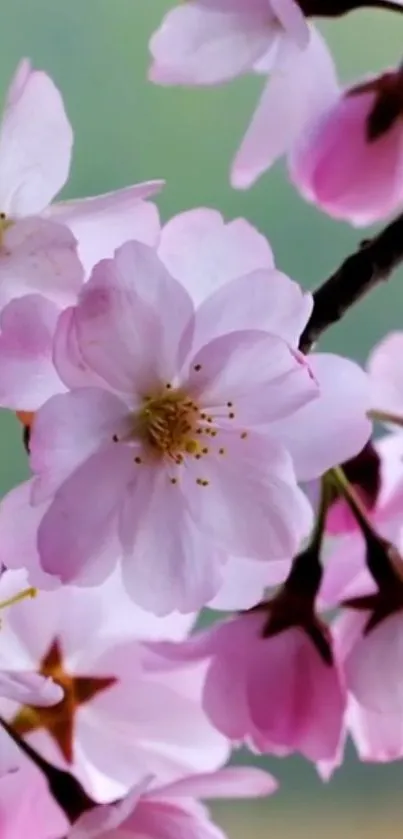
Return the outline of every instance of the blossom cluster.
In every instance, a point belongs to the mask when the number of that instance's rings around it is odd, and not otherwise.
[[[342,763],[348,736],[363,761],[386,762],[403,757],[403,559],[403,414],[402,333],[389,334],[372,352],[365,369],[341,355],[306,350],[306,337],[318,310],[318,299],[281,271],[266,237],[245,219],[226,220],[216,209],[196,206],[162,222],[155,201],[164,184],[155,180],[81,200],[56,200],[69,177],[74,137],[62,97],[49,75],[22,60],[9,87],[0,128],[0,406],[21,422],[31,477],[4,496],[0,505],[0,826],[1,839],[113,839],[222,839],[199,799],[270,796],[278,782],[263,769],[228,765],[233,750],[243,745],[259,755],[302,754],[326,781]],[[400,67],[340,91],[332,56],[310,17],[350,11],[348,4],[286,0],[187,0],[169,11],[150,43],[150,80],[162,85],[215,85],[252,71],[269,77],[262,98],[231,169],[232,185],[246,189],[281,155],[287,154],[290,177],[302,195],[330,215],[360,226],[384,218],[403,203],[403,75]],[[389,258],[370,266],[372,275],[403,259],[402,243]],[[207,629],[195,625],[203,609],[211,611]],[[384,425],[383,437],[374,439],[374,422]]]

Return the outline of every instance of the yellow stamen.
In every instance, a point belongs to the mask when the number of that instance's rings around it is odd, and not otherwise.
[[[38,588],[30,587],[25,589],[17,594],[10,598],[0,602],[0,609],[7,608],[12,606],[26,599],[36,597],[38,593]]]

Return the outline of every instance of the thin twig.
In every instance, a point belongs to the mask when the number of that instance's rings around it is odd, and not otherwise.
[[[344,261],[338,270],[314,292],[314,306],[312,314],[300,340],[300,350],[307,354],[325,330],[342,319],[348,310],[381,282],[386,281],[403,260],[403,213],[372,239],[364,241],[358,250]]]

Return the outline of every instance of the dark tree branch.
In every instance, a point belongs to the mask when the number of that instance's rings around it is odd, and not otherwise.
[[[375,237],[363,242],[358,250],[344,261],[338,270],[314,292],[314,309],[300,340],[300,350],[307,354],[325,330],[342,319],[348,310],[381,282],[388,280],[391,274],[403,261],[403,213]]]

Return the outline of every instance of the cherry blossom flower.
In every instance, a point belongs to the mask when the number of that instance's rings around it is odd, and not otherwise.
[[[283,755],[298,751],[311,761],[330,760],[337,754],[343,727],[346,699],[342,675],[336,659],[331,657],[331,647],[314,628],[314,620],[310,632],[295,624],[271,635],[267,629],[269,610],[257,606],[255,610],[214,626],[194,636],[174,649],[169,645],[156,645],[163,653],[183,662],[204,659],[209,661],[203,698],[203,705],[214,725],[235,743],[248,743],[256,752]]]
[[[205,85],[217,84],[253,70],[259,61],[272,62],[277,52],[290,42],[302,49],[308,44],[309,30],[298,4],[292,0],[280,3],[275,0],[191,0],[168,12],[159,28],[151,38],[150,49],[153,60],[149,75],[151,80],[160,84]]]
[[[403,184],[401,175],[403,164],[403,144],[402,113],[403,71],[398,69],[359,83],[342,92],[335,102],[329,102],[329,108],[302,134],[291,154],[290,169],[292,179],[303,195],[333,217],[346,220],[357,226],[369,225],[391,214],[403,202]]]
[[[51,398],[36,415],[31,442],[31,464],[35,475],[32,502],[52,501],[39,526],[38,545],[43,569],[66,581],[76,579],[86,567],[97,583],[116,559],[116,541],[123,553],[123,572],[127,587],[139,604],[159,613],[196,610],[213,598],[221,585],[220,568],[229,555],[274,560],[292,557],[311,524],[310,507],[296,484],[292,459],[301,478],[320,474],[334,456],[337,462],[340,448],[361,447],[371,429],[365,415],[368,394],[365,376],[355,365],[333,356],[318,356],[311,370],[303,356],[275,332],[276,312],[285,309],[280,292],[290,295],[286,277],[275,286],[280,301],[271,309],[270,275],[257,274],[252,295],[250,275],[228,283],[194,312],[192,301],[182,286],[171,278],[152,250],[138,243],[129,243],[116,252],[115,260],[100,262],[84,289],[79,305],[60,319],[55,351],[56,367],[71,391]],[[336,390],[339,377],[343,382],[343,406]],[[245,311],[246,330],[239,329]],[[224,311],[220,336],[216,329]],[[351,401],[345,398],[351,386]]]
[[[144,640],[182,637],[194,619],[174,615],[164,621],[145,615],[126,598],[119,576],[114,575],[104,586],[93,590],[64,587],[56,591],[42,592],[33,600],[23,601],[9,609],[0,634],[0,668],[12,668],[16,675],[31,670],[44,677],[52,677],[64,690],[63,698],[57,705],[47,708],[1,700],[1,712],[20,736],[27,739],[45,758],[56,766],[74,773],[95,801],[111,801],[122,795],[145,774],[154,774],[164,782],[171,782],[187,772],[211,771],[221,766],[228,756],[228,745],[225,739],[208,721],[200,705],[206,666],[196,665],[192,672],[180,666],[165,666],[163,657],[153,658],[152,667]],[[1,597],[21,585],[25,575],[20,572],[5,572],[0,583]],[[0,750],[7,747],[8,736],[3,733]],[[15,746],[14,763],[18,766],[18,754]]]
[[[224,834],[210,820],[208,811],[198,802],[199,798],[251,798],[267,796],[273,793],[278,785],[268,773],[255,768],[232,767],[220,770],[215,773],[185,777],[169,785],[160,785],[150,788],[151,779],[146,778],[135,787],[126,799],[116,804],[99,807],[82,816],[74,825],[67,839],[112,839],[122,837],[146,836],[150,839],[170,839],[183,835],[191,839],[225,839]]]

